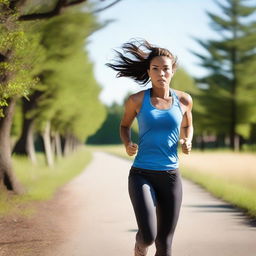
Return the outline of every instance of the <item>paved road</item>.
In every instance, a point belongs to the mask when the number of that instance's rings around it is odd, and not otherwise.
[[[129,168],[131,163],[126,160],[100,152],[95,152],[93,161],[83,173],[67,185],[64,189],[66,202],[69,202],[69,217],[66,224],[70,234],[56,250],[49,252],[46,256],[133,256],[133,251],[134,239],[136,231],[136,224],[127,190],[127,179]],[[256,227],[250,224],[246,218],[238,211],[226,203],[216,199],[197,186],[183,179],[183,203],[174,241],[173,256],[256,256]],[[148,256],[154,256],[154,246],[151,246]]]

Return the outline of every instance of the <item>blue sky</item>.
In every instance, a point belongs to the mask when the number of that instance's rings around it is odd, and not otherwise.
[[[112,60],[114,56],[113,49],[117,49],[124,43],[133,38],[143,38],[154,44],[167,48],[173,52],[178,58],[180,66],[184,68],[193,76],[200,76],[206,73],[204,69],[197,65],[198,59],[188,51],[191,49],[200,52],[204,51],[191,37],[195,37],[208,39],[216,36],[215,32],[209,26],[210,21],[205,11],[210,11],[219,14],[220,10],[216,5],[213,0],[122,0],[120,3],[98,14],[99,21],[114,19],[114,22],[90,36],[88,48],[90,55],[95,67],[95,75],[97,80],[103,89],[100,95],[100,100],[108,105],[114,102],[121,103],[128,92],[137,92],[142,88],[131,80],[126,78],[115,78],[116,73],[104,64]]]

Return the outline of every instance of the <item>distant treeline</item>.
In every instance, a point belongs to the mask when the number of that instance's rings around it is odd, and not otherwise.
[[[101,127],[98,129],[96,133],[88,137],[86,143],[91,144],[120,144],[121,140],[119,135],[119,131],[120,123],[122,117],[123,111],[123,105],[119,105],[115,103],[113,104],[107,108],[107,116]],[[138,139],[138,130],[135,121],[135,123],[132,128],[132,139],[135,141],[139,140]]]

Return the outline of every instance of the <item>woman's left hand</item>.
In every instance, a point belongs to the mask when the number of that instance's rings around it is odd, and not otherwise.
[[[180,139],[181,149],[182,147],[182,152],[186,154],[190,154],[190,152],[192,148],[192,144],[190,140],[187,139],[189,138],[183,138],[185,139]]]

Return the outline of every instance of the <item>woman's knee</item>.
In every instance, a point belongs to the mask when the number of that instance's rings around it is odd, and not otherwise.
[[[155,237],[151,236],[148,236],[144,238],[144,243],[147,247],[148,246],[152,245],[155,241]]]
[[[144,246],[142,247],[146,247],[151,245],[155,242],[156,236],[152,233],[146,233],[144,234],[138,235],[137,239],[140,244]]]

